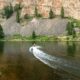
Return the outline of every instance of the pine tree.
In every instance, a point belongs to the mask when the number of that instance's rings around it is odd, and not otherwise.
[[[36,7],[35,8],[35,12],[34,13],[35,15],[33,16],[38,17],[38,11]]]
[[[16,12],[16,20],[19,24],[20,22],[20,11],[18,9]]]
[[[14,11],[13,12],[13,7],[11,3],[10,4],[9,8],[10,6],[10,14],[12,15]]]
[[[36,38],[36,34],[34,30],[32,33],[32,39],[35,39]]]
[[[10,5],[4,7],[4,11],[3,14],[7,19],[10,18],[13,13],[13,8],[11,2]]]
[[[39,18],[43,16],[39,13],[38,14],[38,10],[35,6],[34,17]]]
[[[68,22],[66,30],[67,30],[67,34],[70,35],[72,35],[72,26],[71,22]]]
[[[52,10],[53,9],[50,9],[49,16],[50,19],[53,19],[55,16]]]
[[[67,30],[67,34],[70,35],[74,36],[72,37],[75,38],[76,36],[76,31],[75,33],[73,22],[68,22],[66,30]]]
[[[61,18],[64,18],[64,8],[62,6],[61,11]]]

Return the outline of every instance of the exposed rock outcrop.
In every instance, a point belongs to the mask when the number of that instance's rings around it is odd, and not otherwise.
[[[12,17],[6,21],[2,24],[3,30],[6,36],[10,36],[19,34],[23,36],[31,36],[33,31],[36,31],[34,32],[38,35],[50,35],[48,36],[54,35],[59,36],[60,35],[64,35],[65,34],[66,26],[68,21],[69,20],[56,18],[54,19],[49,20],[51,19],[40,19],[36,20],[38,19],[33,19],[32,21],[28,22],[29,23],[25,26],[21,26],[19,23],[16,22],[16,18],[14,14],[13,17]]]
[[[16,22],[16,15],[14,13],[13,16],[9,19],[2,23],[2,27],[5,35],[8,36],[17,35],[15,34],[20,34],[21,26],[20,24]]]
[[[21,29],[21,35],[23,36],[30,35],[28,36],[32,35],[32,33],[34,30],[36,34],[39,35],[51,35],[49,36],[53,35],[60,36],[60,35],[64,35],[65,34],[66,26],[68,21],[66,19],[62,19],[56,18],[52,20],[48,19],[43,19],[37,20],[34,22],[30,21],[32,22],[29,22],[29,24]]]

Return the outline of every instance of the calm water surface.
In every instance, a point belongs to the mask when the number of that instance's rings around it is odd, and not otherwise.
[[[71,70],[70,68],[70,71],[73,70],[71,74],[68,69],[68,72],[66,67],[66,71],[64,68],[65,67],[63,67],[59,69],[54,69],[50,67],[47,65],[46,65],[36,58],[33,54],[29,52],[29,48],[33,45],[32,44],[31,42],[0,42],[0,80],[80,80],[80,76],[79,78],[80,73],[80,69],[77,69],[78,68],[80,67],[80,42],[54,42],[56,43],[52,42],[37,42],[36,44],[43,47],[42,48],[41,50],[52,56],[56,56],[56,57],[67,61],[67,59],[69,64],[69,61],[72,66],[73,66]],[[73,67],[77,67],[76,68],[76,70],[75,71]],[[64,64],[63,62],[62,65]],[[74,66],[73,65],[74,63]]]

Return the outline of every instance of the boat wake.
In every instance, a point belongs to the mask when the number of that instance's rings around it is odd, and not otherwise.
[[[70,73],[74,74],[75,76],[79,76],[80,74],[80,64],[78,64],[74,62],[72,62],[68,60],[58,57],[54,56],[52,56],[46,53],[39,49],[42,47],[38,46],[33,46],[29,48],[29,50],[32,54],[33,53],[34,56],[42,62],[52,68],[57,69],[61,69]]]

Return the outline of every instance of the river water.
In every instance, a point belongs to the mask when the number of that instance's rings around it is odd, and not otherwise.
[[[38,49],[45,53],[45,56],[41,56],[43,55],[42,53],[40,57],[39,54],[36,54],[36,57],[33,53],[29,52],[29,48],[32,46],[33,42],[0,42],[0,80],[80,80],[80,68],[79,70],[80,66],[80,42],[36,42],[36,46],[37,45],[41,46],[41,49]],[[54,56],[56,59],[57,60],[52,60],[53,58]],[[46,61],[46,65],[45,63]]]

